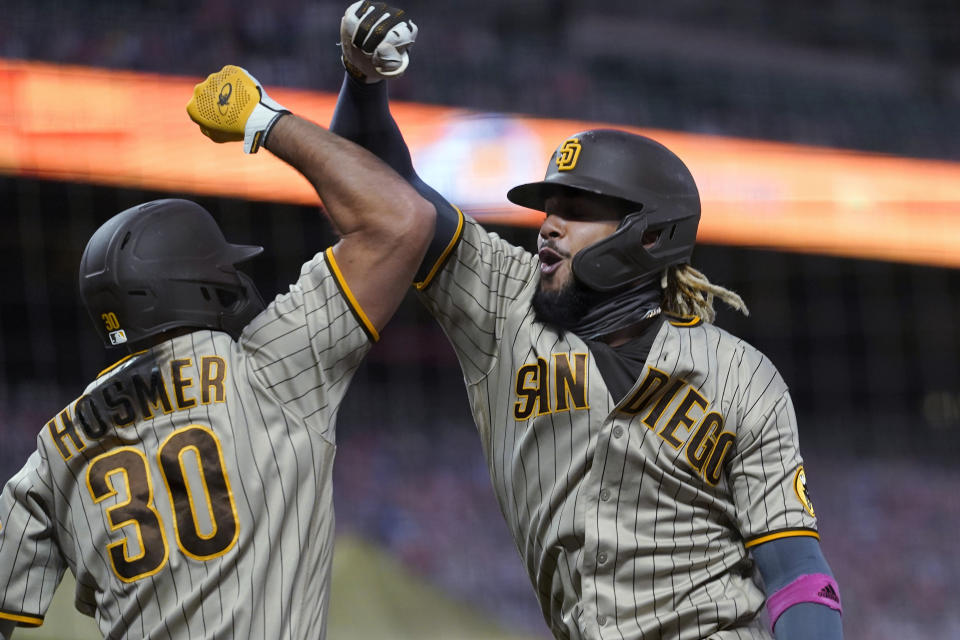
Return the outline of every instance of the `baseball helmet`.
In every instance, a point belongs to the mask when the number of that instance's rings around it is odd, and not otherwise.
[[[80,296],[106,346],[135,346],[144,339],[178,327],[208,328],[225,331],[236,339],[246,324],[265,306],[252,280],[233,266],[262,253],[263,247],[229,244],[209,212],[195,202],[179,199],[161,199],[134,206],[112,217],[93,234],[84,250],[79,269]]]
[[[543,180],[514,187],[506,194],[510,202],[544,212],[547,197],[570,190],[617,198],[633,206],[613,234],[579,251],[572,261],[573,274],[587,287],[600,291],[612,291],[645,277],[654,278],[668,266],[689,261],[694,247],[700,214],[700,199],[694,179],[685,164],[671,151],[661,144],[647,137],[619,130],[595,129],[573,134],[554,151]],[[646,231],[660,231],[654,246],[645,249],[642,240]]]

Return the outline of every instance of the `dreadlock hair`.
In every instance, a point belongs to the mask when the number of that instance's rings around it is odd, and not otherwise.
[[[715,320],[714,299],[718,298],[734,309],[746,315],[750,315],[746,305],[738,294],[730,290],[710,282],[705,275],[688,264],[681,264],[668,267],[664,272],[660,283],[663,290],[663,310],[670,314],[684,316],[698,316],[708,323]]]

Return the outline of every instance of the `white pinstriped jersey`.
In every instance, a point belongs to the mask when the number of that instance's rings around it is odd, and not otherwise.
[[[718,328],[691,318],[662,323],[640,377],[624,398],[611,398],[587,344],[570,332],[562,333],[535,321],[530,302],[539,277],[538,257],[511,245],[466,218],[456,250],[422,289],[423,300],[440,322],[458,353],[496,496],[527,569],[546,620],[557,638],[692,639],[771,638],[758,616],[766,597],[755,579],[747,548],[766,540],[793,535],[816,536],[816,522],[805,489],[792,404],[786,386],[773,365],[756,349]]]
[[[226,333],[204,330],[177,337],[124,360],[99,376],[80,398],[52,419],[39,433],[37,451],[4,489],[0,503],[0,616],[27,625],[40,624],[65,569],[76,574],[76,606],[94,617],[106,638],[324,638],[334,527],[331,479],[335,448],[335,418],[349,382],[377,333],[361,310],[355,306],[329,249],[305,265],[297,282],[258,315],[235,343]]]

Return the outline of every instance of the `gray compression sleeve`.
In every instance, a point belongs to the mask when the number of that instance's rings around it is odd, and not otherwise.
[[[818,540],[808,537],[789,537],[767,542],[751,549],[765,583],[767,596],[771,596],[800,576],[810,574],[833,574],[823,555]],[[775,633],[777,640],[801,640],[813,638],[820,640],[843,640],[840,612],[823,605],[811,602],[801,602],[786,609],[776,622]]]

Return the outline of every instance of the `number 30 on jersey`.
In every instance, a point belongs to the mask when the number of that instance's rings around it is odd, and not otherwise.
[[[199,425],[192,425],[173,432],[160,446],[157,455],[157,462],[167,490],[177,544],[181,552],[193,559],[203,561],[224,555],[235,544],[240,530],[237,515],[218,439],[209,428]],[[92,459],[87,469],[87,485],[94,502],[98,504],[112,498],[117,498],[105,511],[111,531],[123,533],[123,538],[106,545],[114,572],[123,582],[131,582],[157,573],[166,563],[169,551],[161,515],[155,505],[149,462],[143,450],[132,447],[119,447]]]

